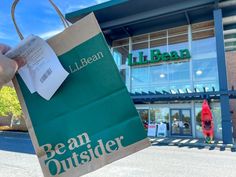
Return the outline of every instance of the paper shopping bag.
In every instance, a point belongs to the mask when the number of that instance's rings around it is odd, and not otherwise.
[[[73,177],[77,177],[97,169],[103,166],[147,147],[150,145],[139,116],[130,97],[126,87],[120,76],[104,37],[95,18],[94,14],[90,14],[69,27],[59,34],[47,40],[48,44],[53,48],[64,68],[70,73],[68,77],[52,98],[48,101],[39,96],[37,93],[31,94],[22,80],[18,75],[17,78],[19,86],[17,89],[26,116],[26,120],[30,135],[45,176]]]

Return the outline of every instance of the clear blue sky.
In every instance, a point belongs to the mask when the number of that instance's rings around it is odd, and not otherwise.
[[[62,24],[56,13],[47,0],[20,0],[16,9],[15,14],[16,19],[17,23],[20,28],[22,33],[26,36],[30,34],[35,34],[40,36],[44,38],[47,38],[63,29]],[[0,43],[4,43],[13,46],[19,42],[19,38],[14,28],[13,23],[11,19],[11,5],[14,0],[0,0]],[[109,0],[53,0],[58,6],[61,10],[63,14],[74,11],[104,2]]]

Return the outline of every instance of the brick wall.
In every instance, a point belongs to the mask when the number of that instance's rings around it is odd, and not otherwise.
[[[226,59],[227,68],[227,72],[228,88],[231,89],[233,85],[236,91],[236,51],[230,51],[225,53]],[[232,99],[231,101],[230,99],[230,106],[232,113],[233,126],[234,132],[234,136],[236,139],[236,99]]]

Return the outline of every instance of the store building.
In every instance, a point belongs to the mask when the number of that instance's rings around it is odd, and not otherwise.
[[[236,136],[236,92],[233,87],[236,86],[236,1],[204,0],[193,1],[185,0],[162,0],[158,1],[152,0],[113,0],[105,3],[66,14],[66,18],[73,23],[90,12],[94,12],[110,47],[119,70],[124,81],[142,118],[144,123],[156,123],[165,122],[168,126],[168,136],[203,137],[200,118],[201,109],[201,105],[204,99],[208,99],[214,118],[214,130],[216,139],[221,139],[226,143],[231,143]]]

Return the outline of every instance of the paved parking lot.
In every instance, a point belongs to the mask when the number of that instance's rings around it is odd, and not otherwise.
[[[128,157],[120,160],[87,175],[84,177],[236,177],[236,153],[228,150],[223,150],[219,148],[211,149],[201,147],[197,148],[197,147],[156,145],[158,146],[153,146]],[[34,154],[31,142],[26,135],[18,137],[10,136],[0,136],[0,177],[43,177],[37,158]]]

